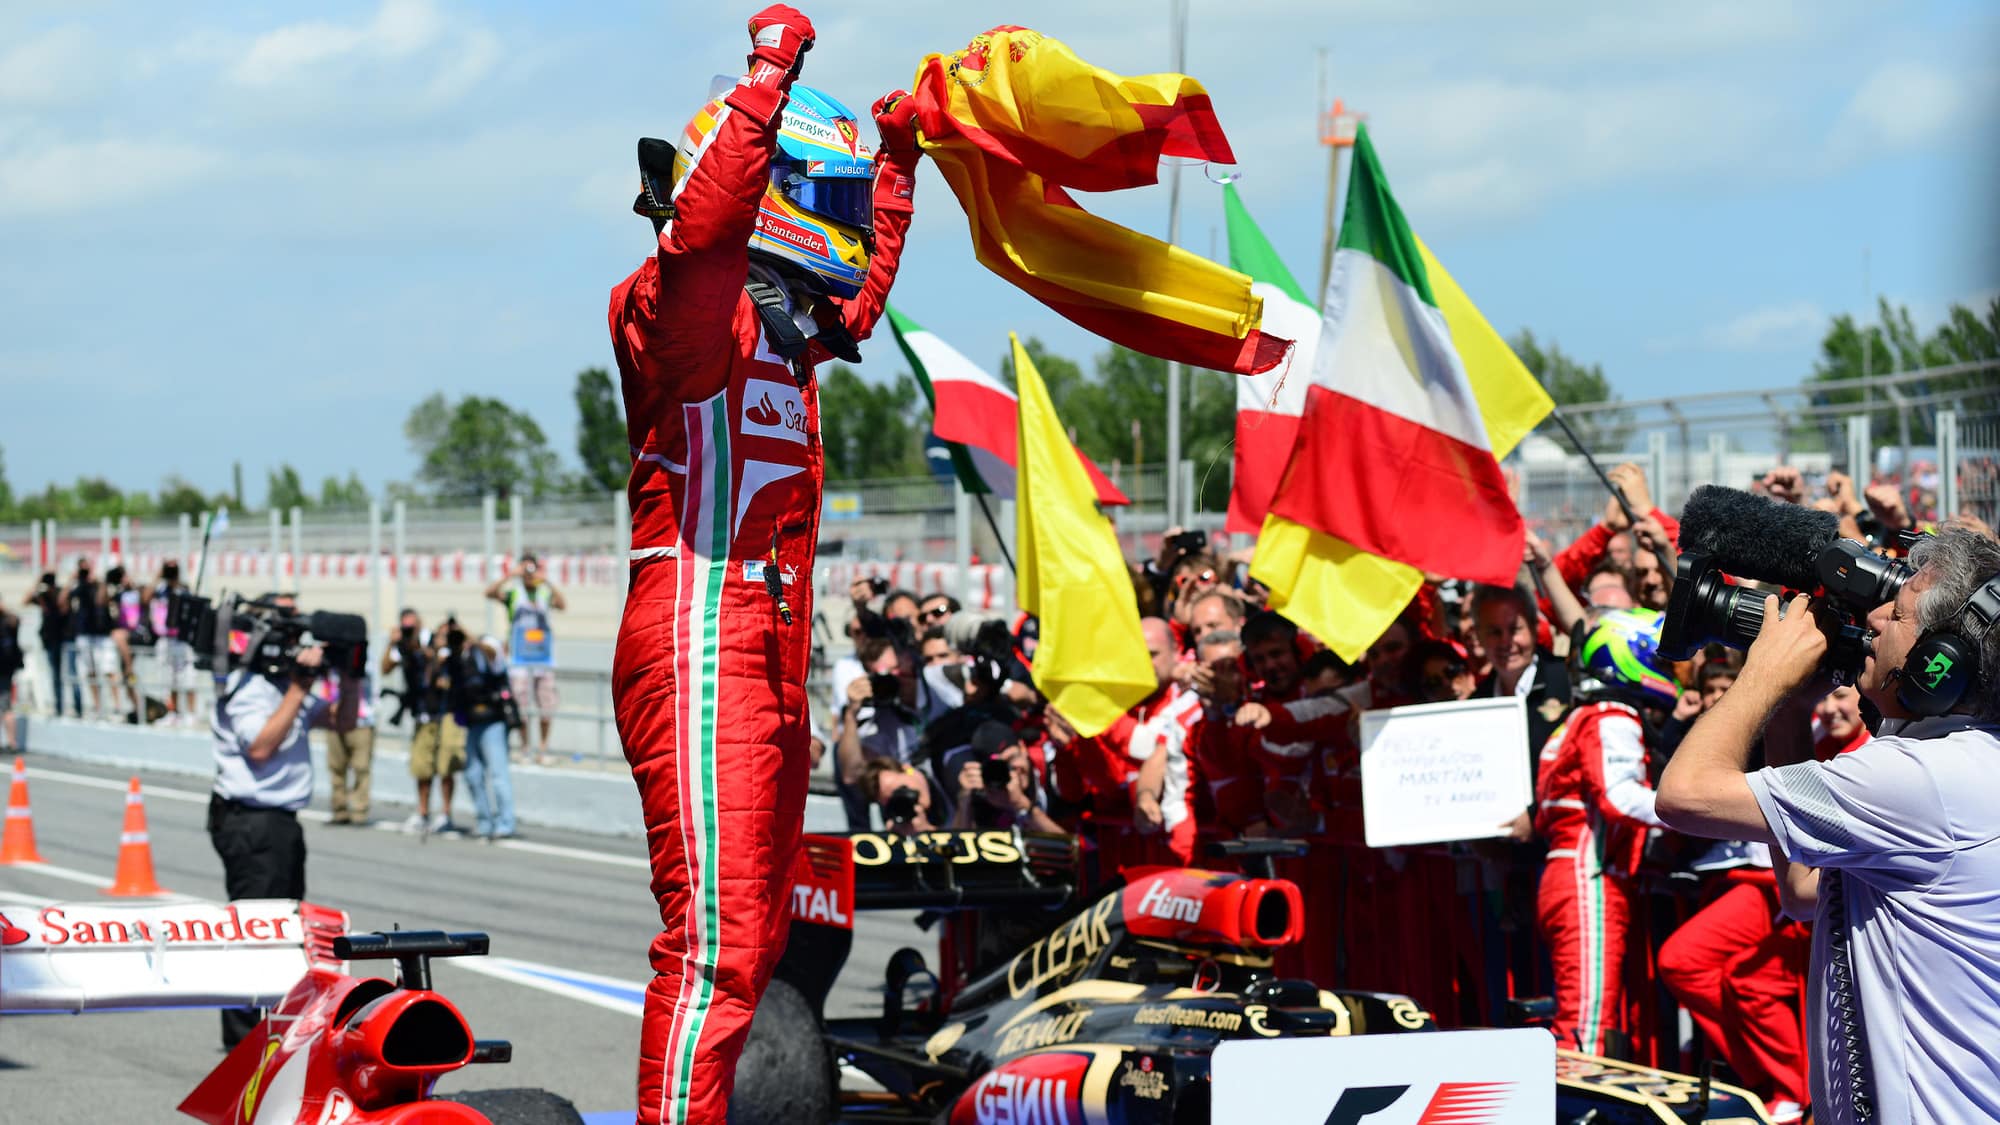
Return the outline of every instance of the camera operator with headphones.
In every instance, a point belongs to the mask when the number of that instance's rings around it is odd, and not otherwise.
[[[2000,856],[2000,594],[2000,543],[1965,526],[1949,525],[1911,550],[1911,572],[1893,598],[1866,615],[1873,642],[1856,685],[1885,719],[1880,737],[1823,763],[1812,759],[1811,709],[1829,688],[1822,669],[1830,645],[1809,598],[1765,598],[1762,623],[1735,685],[1690,731],[1661,777],[1656,812],[1669,827],[1699,836],[1769,843],[1786,912],[1814,919],[1807,1024],[1815,1119],[1823,1123],[1993,1120],[2000,1115]],[[1746,767],[1761,731],[1768,767],[1750,773]]]
[[[231,900],[263,898],[304,898],[306,844],[296,813],[309,803],[314,783],[308,728],[333,723],[337,717],[309,688],[324,672],[324,650],[316,643],[299,648],[288,667],[244,667],[234,673],[216,701],[212,722],[216,772],[207,819],[211,841],[223,865],[227,897]],[[224,1009],[221,1014],[223,1046],[231,1049],[261,1018],[256,1009]],[[343,685],[342,699],[359,700],[359,684]],[[286,612],[293,608],[287,599],[273,599]]]

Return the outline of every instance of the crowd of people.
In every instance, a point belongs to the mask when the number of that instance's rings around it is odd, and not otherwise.
[[[386,706],[391,727],[410,720],[410,767],[416,786],[416,810],[402,826],[408,832],[464,833],[449,813],[461,772],[475,811],[474,834],[503,839],[516,833],[511,777],[511,734],[520,733],[519,753],[547,765],[551,730],[558,707],[551,614],[565,609],[566,602],[531,552],[483,592],[507,612],[507,636],[473,636],[450,614],[436,631],[425,629],[417,610],[404,608],[368,674],[349,683],[329,675],[313,677],[311,692],[347,720],[324,728],[332,824],[370,824],[377,708]],[[173,596],[186,590],[177,561],[165,560],[151,584],[137,585],[124,566],[111,566],[99,580],[88,557],[78,559],[68,580],[46,571],[23,601],[39,615],[34,628],[52,691],[49,716],[142,725],[212,729],[223,719],[214,702],[221,694],[172,614]],[[32,659],[21,616],[0,605],[0,749],[15,748],[13,714],[21,705],[17,677]],[[296,610],[293,595],[271,593],[261,601]],[[140,676],[147,654],[157,665],[148,681]]]
[[[1101,734],[1082,738],[1034,690],[1029,672],[1039,622],[968,614],[947,594],[922,596],[864,579],[851,588],[853,655],[836,663],[826,704],[833,730],[814,736],[815,754],[831,749],[851,826],[909,832],[991,825],[1076,833],[1085,843],[1086,877],[1100,882],[1148,865],[1226,866],[1204,842],[1265,835],[1306,841],[1306,855],[1279,868],[1301,886],[1309,920],[1303,944],[1280,954],[1279,969],[1324,983],[1410,993],[1451,1027],[1521,1019],[1520,998],[1551,997],[1550,1024],[1564,1046],[1686,1069],[1703,1050],[1765,1099],[1779,1121],[1798,1119],[1807,1100],[1802,995],[1809,939],[1805,923],[1782,916],[1769,850],[1763,844],[1690,839],[1665,829],[1654,805],[1654,782],[1696,720],[1723,700],[1741,668],[1741,654],[1713,645],[1678,663],[1660,655],[1661,614],[1671,594],[1679,524],[1655,505],[1642,471],[1630,463],[1611,470],[1631,508],[1609,500],[1601,520],[1560,551],[1529,534],[1516,586],[1471,586],[1434,578],[1355,666],[1264,607],[1265,592],[1248,574],[1248,550],[1218,556],[1198,533],[1168,532],[1160,555],[1130,569],[1158,689]],[[1363,845],[1358,716],[1369,708],[1510,696],[1523,700],[1536,780],[1533,804],[1491,841],[1373,850]],[[1860,490],[1842,473],[1829,474],[1811,497],[1797,470],[1780,466],[1752,484],[1754,492],[1835,512],[1848,536],[1878,539],[1911,523],[1893,488]],[[1856,689],[1844,685],[1820,698],[1812,720],[1817,755],[1844,754],[1869,740]],[[1682,1043],[1674,1009],[1689,1013],[1702,1042]]]

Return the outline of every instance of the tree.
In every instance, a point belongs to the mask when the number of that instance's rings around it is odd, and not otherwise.
[[[294,507],[309,508],[313,506],[312,497],[306,492],[299,474],[294,467],[287,463],[267,472],[266,510],[286,511]]]
[[[1552,339],[1545,350],[1529,329],[1523,328],[1508,343],[1523,364],[1544,388],[1558,407],[1615,402],[1620,397],[1612,390],[1600,364],[1586,365],[1564,353]],[[1623,452],[1633,432],[1630,412],[1623,410],[1609,410],[1565,416],[1577,435],[1592,452]]]
[[[828,480],[841,482],[879,477],[924,475],[927,469],[923,446],[924,428],[911,420],[919,415],[920,393],[913,377],[905,371],[887,383],[867,382],[846,364],[835,363],[819,381],[820,426]]]
[[[351,470],[345,482],[331,475],[324,478],[320,491],[319,503],[321,507],[336,509],[357,509],[366,507],[370,499],[368,491],[356,472]]]
[[[5,469],[4,450],[0,448],[0,521],[11,521],[14,517],[14,498],[11,486],[7,479]]]
[[[599,366],[578,372],[574,394],[579,414],[577,449],[585,481],[603,490],[613,491],[624,488],[632,463],[628,435],[621,412],[618,392],[608,372]]]
[[[451,405],[442,394],[434,394],[413,408],[405,424],[405,434],[420,462],[418,476],[440,499],[471,500],[490,493],[506,499],[520,492],[540,497],[560,481],[559,463],[537,422],[494,397],[468,396]]]
[[[233,505],[232,498],[228,493],[220,493],[213,496],[206,495],[196,486],[177,474],[168,476],[161,482],[157,502],[158,511],[163,515],[176,515],[184,513],[193,516]]]
[[[1887,391],[1840,385],[1862,377],[2000,359],[2000,298],[1995,298],[1981,313],[1954,303],[1941,326],[1925,337],[1918,333],[1908,308],[1878,300],[1878,324],[1861,325],[1848,313],[1834,317],[1823,339],[1810,382],[1817,385],[1808,398],[1814,406],[1858,407],[1869,402],[1880,406],[1868,412],[1873,439],[1901,441],[1902,418]],[[1982,391],[1989,402],[1997,382],[1991,369],[1902,382],[1895,392],[1914,399]],[[1908,410],[1910,443],[1917,445],[1935,444],[1931,417],[1939,402],[1931,401]],[[1843,448],[1842,417],[1864,411],[1846,410],[1818,417],[1817,426],[1829,449]]]

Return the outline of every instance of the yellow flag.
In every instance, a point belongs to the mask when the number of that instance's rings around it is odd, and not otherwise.
[[[1404,610],[1423,582],[1416,568],[1359,550],[1337,538],[1274,515],[1268,515],[1259,534],[1251,575],[1271,589],[1270,605],[1351,663],[1358,661]],[[1504,458],[1553,408],[1552,400],[1419,237],[1416,242],[1435,298],[1474,391],[1494,458]]]
[[[1098,735],[1158,686],[1141,628],[1130,578],[1112,525],[1095,507],[1096,492],[1056,413],[1043,382],[1017,337],[1011,336],[1018,400],[1016,584],[1021,608],[1040,617],[1039,639],[1031,666],[1035,686],[1082,736]]]

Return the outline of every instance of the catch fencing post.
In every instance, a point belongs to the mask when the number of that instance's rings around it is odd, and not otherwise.
[[[1709,452],[1711,483],[1722,485],[1728,485],[1726,469],[1727,447],[1727,439],[1723,433],[1711,433],[1709,439]]]
[[[267,569],[270,586],[274,591],[279,586],[279,559],[282,541],[282,514],[276,506],[269,509],[269,549],[267,559]]]
[[[1858,488],[1865,489],[1872,479],[1870,417],[1864,413],[1850,416],[1847,420],[1847,450],[1848,472]]]
[[[31,569],[37,572],[47,568],[44,558],[43,520],[37,519],[30,521],[30,541],[29,556]]]
[[[183,512],[177,516],[177,533],[178,547],[176,557],[184,574],[191,571],[193,563],[192,556],[192,517],[189,513]]]
[[[393,611],[400,616],[401,610],[409,605],[406,593],[406,583],[408,564],[406,553],[406,502],[399,499],[393,503],[392,559],[395,581],[395,607]]]
[[[968,610],[974,607],[974,584],[970,568],[971,550],[971,526],[970,513],[971,499],[961,482],[954,478],[954,505],[955,559],[959,575],[958,596],[961,603]]]
[[[524,553],[524,503],[520,493],[510,496],[509,516],[510,520],[511,559],[518,561]]]
[[[497,498],[490,492],[482,496],[481,505],[483,533],[483,549],[478,570],[478,581],[482,586],[489,585],[492,579],[488,575],[496,549],[497,527]],[[495,632],[495,603],[488,599],[481,598],[484,609],[484,632],[490,636]]]
[[[132,541],[132,521],[130,515],[121,515],[118,519],[116,536],[114,541],[116,546],[115,555],[116,565],[129,567],[132,561],[137,558]]]
[[[1667,465],[1667,435],[1660,430],[1647,433],[1647,461],[1646,470],[1650,491],[1658,497],[1668,500],[1670,505],[1675,494],[1670,488],[1666,477]]]
[[[1957,471],[1959,439],[1957,412],[1952,409],[1940,409],[1935,413],[1934,426],[1938,451],[1939,493],[1939,522],[1955,518],[1959,510]]]
[[[293,505],[289,510],[290,532],[290,554],[288,562],[292,591],[296,592],[300,589],[303,566],[302,536],[302,507]]]
[[[366,564],[370,583],[370,633],[387,632],[381,628],[382,618],[381,602],[383,590],[381,554],[381,513],[379,501],[370,500],[367,511],[368,531],[368,551]]]
[[[621,622],[623,616],[629,591],[631,535],[631,519],[628,494],[623,489],[613,492],[613,518],[612,567],[616,593],[616,606]]]
[[[99,549],[97,561],[95,566],[97,573],[101,576],[110,566],[110,549],[112,537],[112,522],[110,517],[100,517],[99,538]]]

